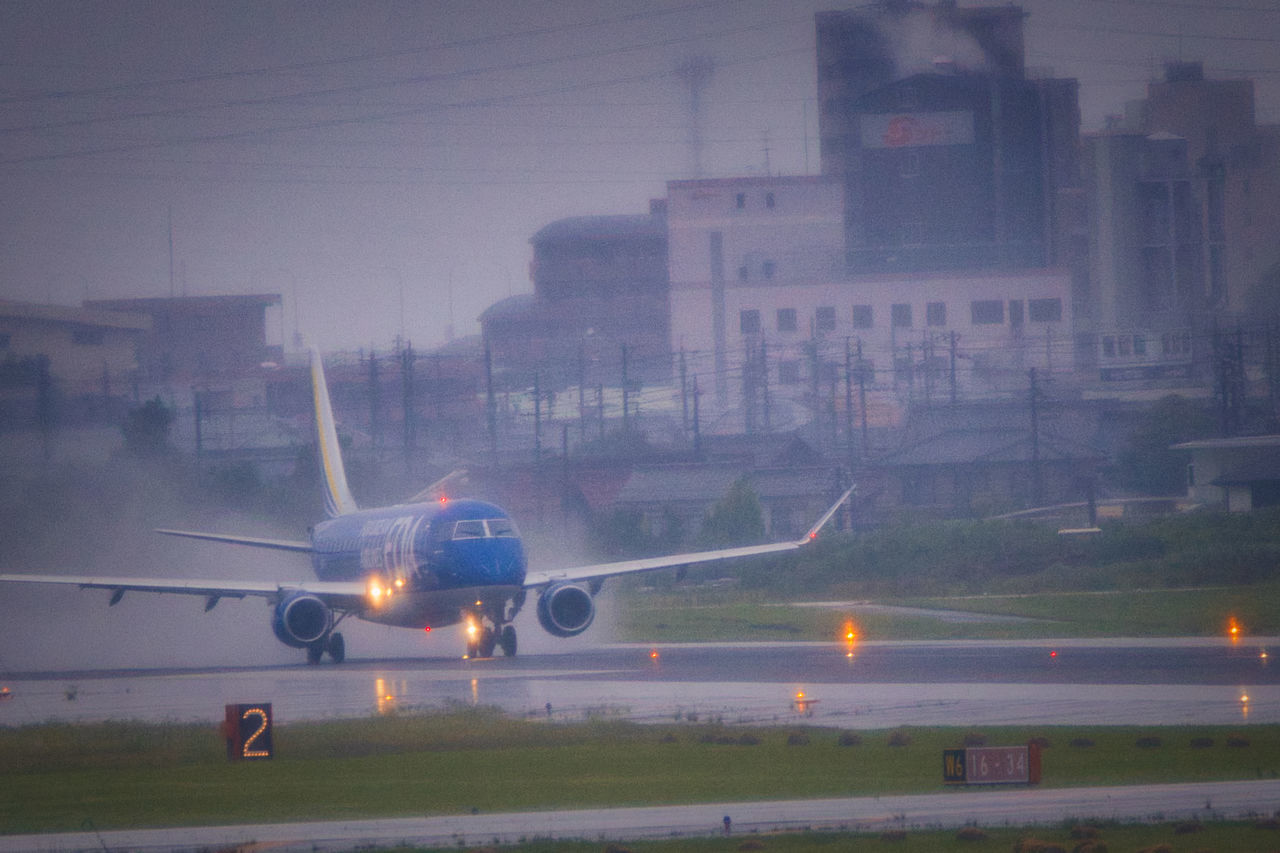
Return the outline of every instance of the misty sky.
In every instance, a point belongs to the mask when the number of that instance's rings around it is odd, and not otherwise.
[[[326,349],[387,348],[400,330],[420,348],[442,343],[451,322],[459,335],[475,333],[481,311],[506,295],[528,292],[529,235],[551,220],[572,215],[643,212],[668,180],[691,176],[688,92],[673,70],[692,56],[711,57],[717,66],[704,94],[704,173],[713,176],[814,171],[818,165],[813,12],[850,4],[810,0],[387,0],[70,2],[66,0],[0,0],[0,298],[75,304],[82,299],[281,291],[285,310],[270,320],[272,341],[300,334]],[[1203,60],[1210,76],[1255,78],[1260,122],[1280,122],[1280,0],[1026,0],[1028,66],[1080,80],[1084,127],[1093,129],[1135,97],[1168,59]]]

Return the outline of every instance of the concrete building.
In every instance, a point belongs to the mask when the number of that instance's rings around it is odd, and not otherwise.
[[[1280,128],[1256,125],[1252,80],[1205,80],[1200,63],[1169,63],[1162,80],[1149,84],[1147,98],[1130,104],[1106,132],[1088,136],[1084,142],[1091,239],[1090,288],[1080,323],[1089,336],[1095,377],[1103,382],[1209,388],[1231,383],[1231,375],[1275,372],[1273,332],[1265,323],[1280,316],[1274,281],[1280,272],[1280,209],[1273,202],[1280,189]],[[1242,340],[1223,345],[1222,329],[1241,330]]]
[[[862,10],[821,13],[816,17],[822,172],[844,182],[846,261],[852,273],[907,272],[970,269],[1072,268],[1084,262],[1077,148],[1079,120],[1076,81],[1027,78],[1023,62],[1022,11],[1019,7],[959,8],[950,3],[885,2]]]
[[[1148,84],[1147,98],[1129,107],[1127,123],[1149,133],[1172,133],[1185,139],[1193,189],[1201,210],[1206,244],[1200,263],[1210,311],[1242,319],[1250,311],[1249,296],[1266,272],[1280,263],[1280,208],[1274,203],[1280,188],[1280,126],[1259,126],[1255,120],[1253,80],[1206,80],[1199,62],[1179,62],[1166,65],[1164,79]]]
[[[848,274],[842,262],[842,183],[824,176],[673,181],[668,185],[673,350],[684,354],[699,375],[714,375],[714,388],[700,388],[725,427],[771,430],[826,417],[850,404],[846,375],[856,374],[861,399],[867,390],[898,403],[959,393],[969,396],[1026,388],[1028,368],[1061,375],[1072,369],[1072,275],[1063,269]]]
[[[1280,434],[1193,441],[1174,445],[1173,450],[1187,451],[1190,457],[1188,467],[1188,496],[1193,502],[1234,512],[1245,512],[1259,508],[1280,505]]]
[[[1091,213],[1091,253],[1089,298],[1082,302],[1086,313],[1077,318],[1089,342],[1084,366],[1090,377],[1106,382],[1192,382],[1196,343],[1203,344],[1192,331],[1207,308],[1203,269],[1203,234],[1185,139],[1168,134],[1150,135],[1115,131],[1089,136],[1085,142],[1086,175]]]
[[[532,236],[533,256],[530,271],[534,294],[515,296],[494,304],[481,315],[482,332],[496,368],[512,371],[529,384],[537,371],[550,383],[578,383],[580,371],[588,384],[618,385],[621,379],[622,349],[627,348],[629,378],[664,379],[670,377],[666,214],[661,201],[654,201],[649,214],[575,217],[550,223]]]

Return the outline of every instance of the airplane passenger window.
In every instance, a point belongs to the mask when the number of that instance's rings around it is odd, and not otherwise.
[[[485,533],[484,522],[481,520],[465,520],[456,523],[453,534],[453,539],[485,538]]]
[[[514,537],[518,535],[516,531],[514,523],[508,518],[495,518],[487,520],[489,535],[493,537]]]

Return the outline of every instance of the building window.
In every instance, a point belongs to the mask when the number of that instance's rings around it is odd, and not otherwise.
[[[796,309],[792,308],[782,308],[777,310],[777,331],[782,332],[795,332],[797,329],[797,318]]]
[[[100,346],[104,344],[105,336],[104,330],[100,328],[86,327],[78,327],[73,330],[72,337],[74,344],[85,346]]]
[[[746,202],[746,193],[737,193],[735,201],[737,209],[744,209]]]
[[[1010,300],[1008,307],[1010,324],[1014,326],[1022,326],[1024,318],[1024,306],[1022,300]]]
[[[1116,353],[1115,340],[1112,336],[1105,336],[1102,342],[1103,356],[1107,358],[1114,358]]]
[[[873,328],[873,313],[872,306],[868,305],[854,305],[853,308],[852,320],[854,328],[863,329],[868,329]]]
[[[1004,303],[1000,300],[978,300],[971,302],[971,319],[973,325],[994,324],[1004,324]]]
[[[747,265],[741,265],[738,270],[738,277],[740,281],[747,281],[749,278],[749,269]]]
[[[765,198],[765,206],[771,209],[775,207],[775,196],[773,192],[767,192]]]
[[[1031,299],[1028,303],[1029,317],[1032,322],[1060,322],[1062,318],[1062,304],[1059,298],[1049,299]]]
[[[779,361],[778,370],[779,383],[785,385],[796,385],[800,383],[800,365],[798,361],[794,360]]]
[[[928,326],[946,326],[946,306],[945,302],[929,302],[926,306],[926,321]]]
[[[8,333],[0,333],[0,349],[8,349],[10,344],[11,335]]]
[[[816,308],[815,315],[815,325],[818,332],[833,332],[836,328],[836,315],[835,308],[830,306],[822,306]]]
[[[892,304],[891,311],[891,325],[896,328],[911,328],[913,324],[912,319],[912,305],[903,303]]]
[[[756,309],[745,309],[740,311],[740,332],[744,335],[755,335],[760,333],[761,329],[760,312]]]
[[[773,279],[776,267],[775,262],[771,260],[767,260],[763,262],[762,268],[763,274],[765,279]]]

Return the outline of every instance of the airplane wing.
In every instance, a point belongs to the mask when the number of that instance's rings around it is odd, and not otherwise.
[[[222,598],[242,598],[253,596],[274,600],[289,592],[304,591],[313,594],[335,607],[349,609],[362,607],[366,590],[363,584],[354,582],[301,581],[295,584],[270,581],[237,580],[239,581],[169,578],[82,576],[57,574],[0,574],[0,582],[70,585],[85,589],[105,589],[114,591],[113,604],[127,591],[185,594],[205,597],[213,601]]]
[[[304,553],[311,553],[314,549],[309,542],[293,540],[281,540],[262,538],[169,529],[156,529],[155,532],[166,535],[203,540]]]
[[[817,538],[819,532],[849,498],[857,486],[852,486],[832,505],[801,539],[793,541],[731,548],[589,565],[528,573],[525,582],[525,587],[540,587],[554,582],[593,580],[613,576],[686,566],[742,557],[789,551],[800,548]]]

